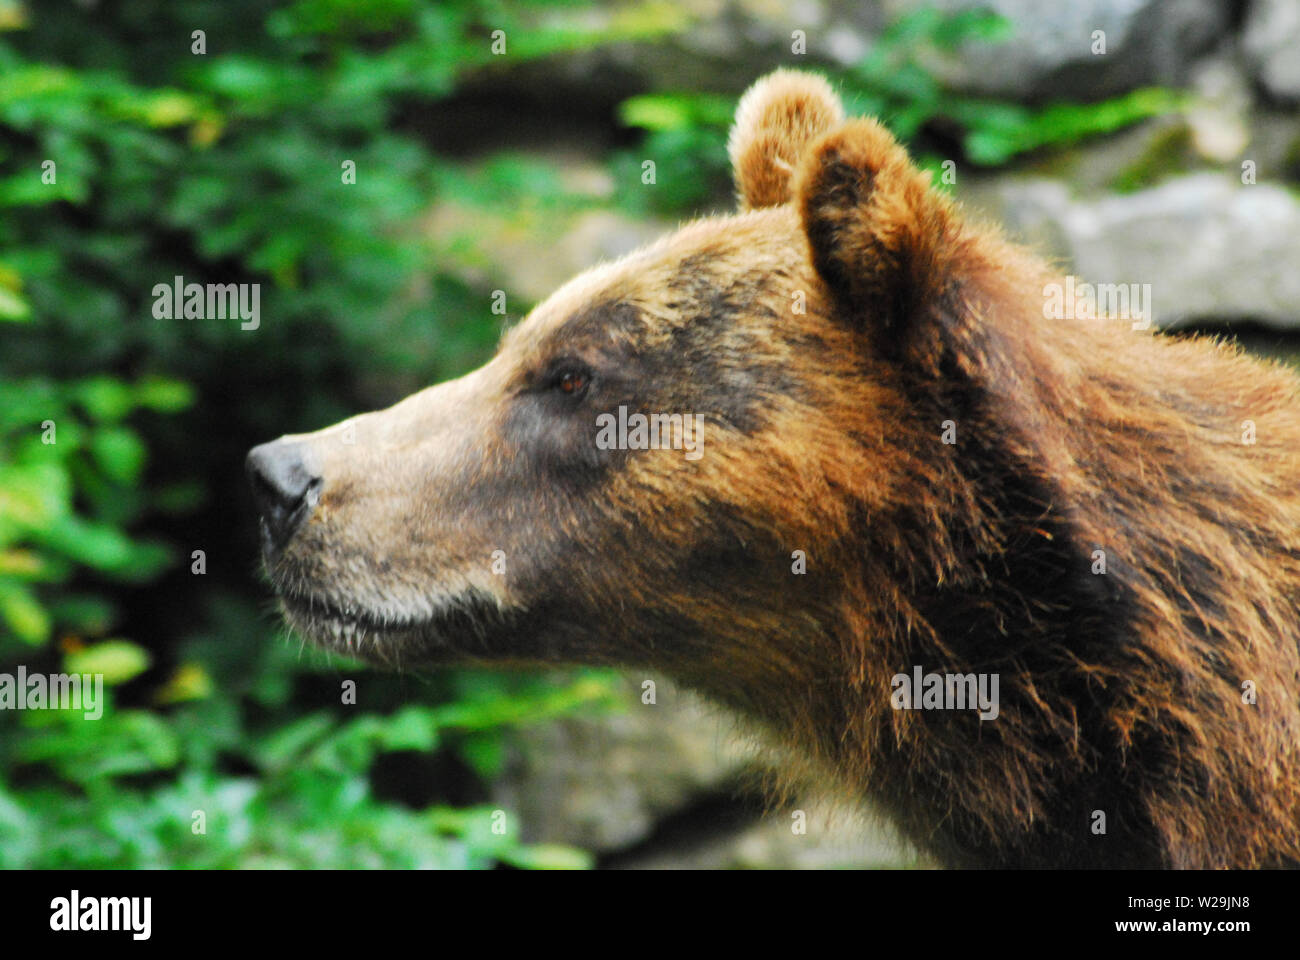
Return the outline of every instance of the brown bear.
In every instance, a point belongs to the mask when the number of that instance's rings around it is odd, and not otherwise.
[[[759,82],[741,101],[730,141],[740,212],[693,222],[648,248],[581,275],[534,309],[482,369],[316,433],[285,437],[251,451],[248,470],[262,511],[266,568],[291,626],[324,646],[395,667],[458,663],[611,664],[663,672],[718,699],[782,738],[819,778],[886,811],[915,845],[949,867],[1254,867],[1300,864],[1300,387],[1291,372],[1209,339],[1172,339],[1087,311],[1046,318],[1053,293],[1072,281],[987,227],[970,225],[876,121],[849,118],[823,79],[782,70]]]

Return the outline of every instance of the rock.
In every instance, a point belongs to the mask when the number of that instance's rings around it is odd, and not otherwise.
[[[1300,182],[1300,116],[1290,111],[1258,111],[1252,119],[1251,127],[1252,141],[1246,155],[1256,163],[1258,178],[1271,180],[1284,179]]]
[[[637,88],[667,90],[682,89],[740,93],[761,75],[778,66],[817,68],[828,64],[847,66],[862,60],[886,23],[879,5],[840,0],[668,0],[655,6],[663,23],[677,27],[671,33],[651,41],[620,43],[567,57],[543,68],[561,72],[565,81],[590,84],[590,77],[613,75],[630,79]],[[601,26],[615,22],[619,5],[605,1],[589,7],[588,23]],[[800,31],[803,52],[796,52],[795,31]]]
[[[552,60],[518,74],[546,87],[546,75],[565,85],[590,85],[591,77],[614,78],[627,89],[691,89],[738,93],[772,67],[849,67],[863,60],[890,21],[929,5],[952,13],[988,7],[1012,20],[1014,37],[999,44],[973,39],[949,56],[936,51],[926,59],[940,77],[956,90],[1028,101],[1101,98],[1147,84],[1182,84],[1194,56],[1216,42],[1228,28],[1227,6],[1215,0],[1075,0],[1071,3],[1045,4],[1037,0],[886,0],[874,4],[853,0],[670,0],[655,6],[655,16],[672,32],[650,41],[618,43]],[[583,21],[590,27],[608,27],[619,21],[621,5],[605,1],[588,6]],[[1105,31],[1105,55],[1093,54],[1093,33]],[[794,51],[794,32],[800,30],[806,50]]]
[[[714,833],[698,844],[648,851],[617,863],[623,869],[889,869],[933,866],[900,839],[892,828],[866,812],[801,803],[796,806],[806,812],[806,833],[796,834],[792,829],[791,810],[771,814],[738,830]]]
[[[1300,274],[1293,266],[1300,261],[1300,202],[1284,187],[1266,183],[1247,185],[1229,175],[1203,173],[1181,177],[1138,193],[1075,201],[1065,186],[1053,181],[1011,181],[996,188],[998,215],[1012,232],[1031,243],[1042,243],[1068,261],[1081,279],[1096,283],[1150,283],[1155,323],[1166,328],[1213,319],[1254,319],[1276,327],[1300,328]]]
[[[628,681],[628,711],[603,717],[569,718],[519,731],[505,774],[494,784],[493,802],[519,813],[525,841],[569,844],[600,853],[627,847],[648,838],[661,818],[679,811],[705,795],[728,790],[753,764],[753,749],[734,736],[730,720],[695,697],[657,679],[657,704],[641,704],[639,681]]]
[[[505,771],[493,785],[492,802],[518,814],[525,842],[564,843],[606,856],[617,868],[780,869],[914,866],[919,857],[889,826],[865,810],[827,805],[807,798],[760,814],[765,765],[758,741],[738,734],[732,716],[664,680],[657,680],[657,704],[642,704],[639,678],[628,678],[627,711],[603,716],[566,718],[516,731]],[[801,811],[802,833],[792,829],[794,811]]]
[[[939,76],[956,89],[1025,101],[1098,99],[1148,84],[1179,85],[1185,78],[1192,58],[1219,38],[1227,26],[1227,8],[1214,0],[1084,0],[1046,5],[1036,0],[934,0],[937,9],[955,11],[985,7],[1013,21],[1014,36],[1002,43],[966,42],[952,56],[933,59]],[[914,8],[912,0],[886,0],[885,8],[893,12]],[[1094,31],[1104,32],[1105,54],[1093,54]]]
[[[1259,82],[1272,96],[1285,101],[1300,101],[1300,3],[1295,0],[1255,0],[1250,5],[1242,36],[1242,46]]]
[[[1249,140],[1247,121],[1251,110],[1252,98],[1247,79],[1239,64],[1229,57],[1213,56],[1202,60],[1193,67],[1189,80],[1196,95],[1185,111],[1193,146],[1201,157],[1215,163],[1226,163],[1243,155]]]

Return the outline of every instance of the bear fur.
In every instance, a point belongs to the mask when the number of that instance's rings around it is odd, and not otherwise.
[[[1289,370],[1208,338],[1172,339],[1108,317],[1045,318],[1044,301],[1063,274],[959,212],[876,121],[845,118],[838,98],[822,78],[779,70],[743,97],[729,144],[741,211],[691,223],[649,248],[583,274],[533,310],[481,370],[319,432],[282,438],[274,448],[316,492],[283,505],[265,564],[290,623],[318,643],[387,664],[610,664],[668,674],[711,695],[778,736],[816,779],[885,811],[918,848],[948,867],[1264,867],[1300,864],[1300,384]],[[998,678],[996,718],[968,709],[900,709],[897,678],[915,671]],[[621,407],[623,414],[701,416],[701,455],[596,442]]]

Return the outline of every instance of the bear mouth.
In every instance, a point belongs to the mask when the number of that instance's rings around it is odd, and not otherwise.
[[[426,663],[487,656],[486,642],[488,626],[502,623],[502,613],[488,599],[473,593],[443,603],[429,614],[400,616],[372,610],[354,602],[344,602],[322,595],[281,592],[279,599],[285,619],[292,629],[316,646],[363,660],[388,665],[400,665],[406,654],[417,652],[419,661]]]

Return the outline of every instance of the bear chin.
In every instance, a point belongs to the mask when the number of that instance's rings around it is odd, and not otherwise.
[[[371,663],[387,666],[437,666],[491,659],[493,637],[508,620],[491,601],[472,593],[446,601],[428,613],[417,616],[397,617],[361,607],[354,603],[339,603],[325,596],[297,594],[281,591],[279,597],[282,614],[291,629],[319,648]]]

